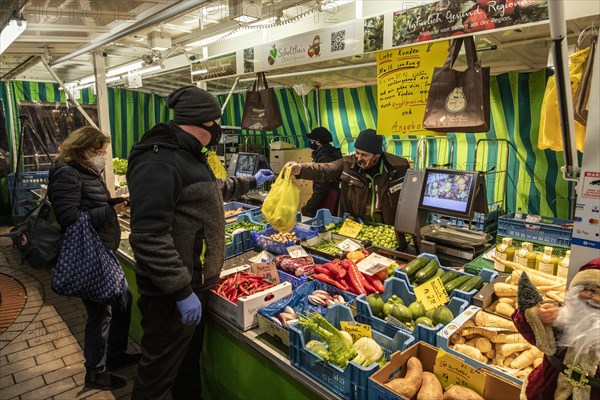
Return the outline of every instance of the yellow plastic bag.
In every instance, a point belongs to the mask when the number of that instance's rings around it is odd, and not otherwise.
[[[563,147],[559,113],[558,101],[556,89],[555,76],[553,75],[548,79],[541,110],[539,134],[538,139],[538,148],[542,150],[546,149],[550,149],[554,151],[564,151]],[[587,48],[569,56],[570,66],[569,65],[572,95],[575,94],[582,76],[584,64],[591,49]],[[575,128],[576,146],[578,151],[583,152],[584,146],[586,127],[575,120]]]
[[[207,159],[208,163],[216,178],[218,179],[227,178],[227,172],[217,155],[215,151],[209,151],[207,155]]]
[[[261,209],[263,216],[274,228],[280,232],[288,232],[296,225],[296,214],[300,200],[300,190],[292,181],[291,171],[289,167],[284,167],[273,185],[264,202]]]

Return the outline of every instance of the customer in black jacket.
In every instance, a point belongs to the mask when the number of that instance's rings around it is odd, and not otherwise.
[[[317,211],[322,208],[327,208],[335,215],[337,200],[340,191],[339,186],[339,182],[313,182],[313,194],[301,210],[302,214],[307,216],[314,217]],[[342,158],[341,151],[330,144],[333,140],[331,132],[323,127],[317,127],[308,135],[309,141],[309,147],[313,149],[312,156],[313,162],[318,163],[328,163]]]
[[[120,229],[116,214],[126,209],[126,203],[120,199],[112,199],[101,174],[104,169],[106,150],[111,138],[96,129],[89,126],[73,131],[61,145],[61,150],[55,162],[55,167],[50,173],[49,178],[48,195],[58,221],[64,233],[69,226],[77,222],[83,212],[88,212],[93,227],[106,247],[113,252],[117,249],[120,241]],[[105,369],[114,369],[136,363],[142,355],[124,353],[127,348],[131,309],[131,294],[128,290],[125,310],[88,300],[82,299],[87,311],[87,320],[84,339],[84,352],[86,372],[84,385],[89,388],[108,390],[116,389],[126,385],[125,379],[109,373]]]

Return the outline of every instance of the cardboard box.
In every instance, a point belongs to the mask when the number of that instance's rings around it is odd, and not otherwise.
[[[257,313],[259,309],[292,293],[292,285],[288,282],[283,282],[273,287],[258,293],[237,299],[237,305],[211,291],[209,306],[214,312],[220,315],[244,331],[252,328],[258,326]],[[221,273],[221,279],[235,273],[250,269],[249,264],[239,267],[226,270]]]
[[[288,162],[293,161],[300,163],[312,162],[312,149],[308,148],[303,148],[299,149],[280,149],[282,150],[271,149],[270,156],[270,166],[274,173],[278,173],[282,170],[284,165]]]
[[[369,399],[376,400],[382,400],[405,399],[383,385],[394,377],[404,377],[406,373],[406,363],[410,357],[416,357],[421,361],[424,371],[433,372],[438,349],[424,342],[419,342],[402,352],[397,352],[392,355],[388,364],[378,371],[373,374],[369,379]],[[487,400],[518,400],[521,389],[520,385],[509,381],[493,373],[487,371],[483,371],[486,376],[485,382],[484,397]],[[454,357],[460,361],[465,361],[462,357]]]

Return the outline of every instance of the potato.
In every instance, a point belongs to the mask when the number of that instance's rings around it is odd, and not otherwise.
[[[421,387],[423,376],[423,371],[421,361],[415,357],[411,357],[407,362],[407,371],[404,378],[396,378],[384,384],[387,387],[394,392],[408,399],[412,399],[417,393]]]
[[[456,385],[450,385],[446,390],[443,396],[443,400],[485,400],[481,396],[471,389]]]
[[[423,372],[422,379],[422,384],[417,396],[417,400],[438,400],[443,398],[443,390],[441,384],[437,378],[433,373],[429,372]]]

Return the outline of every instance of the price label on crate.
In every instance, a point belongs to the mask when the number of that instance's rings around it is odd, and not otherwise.
[[[351,335],[354,342],[362,337],[372,338],[371,326],[369,325],[359,323],[350,321],[340,321],[340,326],[342,330],[347,332]]]
[[[414,288],[414,292],[417,299],[422,302],[426,310],[432,309],[438,306],[446,304],[450,300],[448,295],[439,276],[426,282],[421,285]]]
[[[346,218],[342,226],[339,231],[339,234],[345,236],[356,238],[361,230],[363,226],[363,224],[361,224],[348,218]]]
[[[362,246],[359,244],[350,239],[346,239],[340,243],[337,244],[337,247],[345,251],[354,251],[360,249]]]
[[[472,367],[466,364],[456,357],[446,352],[440,348],[437,354],[434,367],[434,372],[444,389],[453,384],[470,388],[482,396],[484,392],[486,376]]]
[[[356,264],[359,270],[364,273],[371,276],[380,271],[388,268],[392,264],[394,264],[394,260],[384,257],[376,253],[371,253],[371,254]]]
[[[306,257],[310,255],[305,251],[303,247],[299,245],[293,245],[295,246],[290,246],[286,248],[287,251],[289,255],[293,258],[295,258]]]
[[[251,262],[251,263],[268,262],[272,261],[273,259],[273,255],[265,250],[264,250],[256,256],[249,259],[247,260]]]

